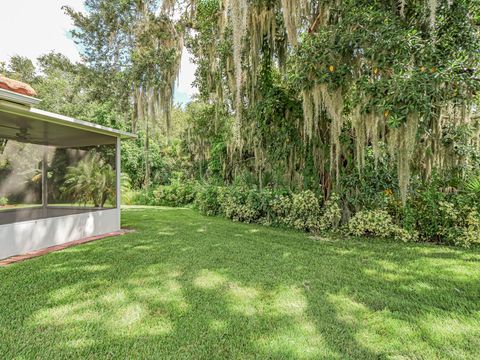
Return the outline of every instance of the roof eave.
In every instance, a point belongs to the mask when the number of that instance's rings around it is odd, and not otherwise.
[[[30,107],[23,106],[13,102],[0,100],[0,110],[17,115],[52,123],[68,127],[80,129],[85,131],[97,133],[113,137],[119,137],[123,139],[136,139],[138,135],[118,130],[81,120]]]
[[[37,98],[21,94],[15,93],[15,92],[0,88],[0,100],[5,100],[24,105],[29,106],[33,106],[38,104],[42,101],[41,100]]]

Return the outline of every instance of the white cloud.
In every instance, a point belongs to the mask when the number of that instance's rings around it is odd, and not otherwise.
[[[62,6],[67,5],[77,10],[83,10],[83,0],[0,0],[0,61],[8,61],[11,56],[16,55],[26,56],[32,60],[51,51],[62,53],[74,62],[80,61],[80,55],[77,46],[69,36],[69,32],[73,27],[72,20],[62,11]],[[182,57],[181,69],[176,90],[176,101],[183,103],[190,99],[196,91],[192,86],[196,66],[190,61],[188,52],[185,50]]]
[[[59,52],[65,55],[73,61],[80,61],[79,51],[73,41],[68,36],[68,31],[72,29],[73,25],[69,17],[65,15],[62,9],[62,5],[67,5],[77,10],[83,9],[83,0],[0,0],[0,12],[2,20],[0,22],[0,61],[6,61],[13,55],[19,55],[34,59],[41,55],[52,51]]]

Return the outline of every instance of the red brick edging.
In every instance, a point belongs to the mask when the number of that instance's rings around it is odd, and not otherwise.
[[[122,229],[122,230],[101,235],[97,236],[84,238],[82,239],[69,242],[62,244],[49,247],[30,252],[25,254],[13,256],[3,260],[0,260],[0,266],[7,266],[11,264],[37,257],[53,252],[65,249],[74,246],[98,240],[121,235],[131,232],[131,230],[126,229]]]

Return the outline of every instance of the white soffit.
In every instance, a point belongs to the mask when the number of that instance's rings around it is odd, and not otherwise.
[[[106,144],[114,144],[117,138],[136,138],[136,135],[84,121],[26,106],[2,98],[0,93],[0,138],[4,138],[42,145],[46,145],[62,147],[73,147],[88,146]]]

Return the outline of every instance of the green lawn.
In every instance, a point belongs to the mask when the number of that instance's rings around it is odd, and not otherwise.
[[[388,241],[317,238],[291,231],[234,223],[224,219],[204,217],[190,209],[136,208],[123,211],[123,223],[137,232],[76,247],[0,269],[0,358],[5,359],[107,358],[134,359],[158,358],[201,359],[247,358],[410,359],[478,359],[480,346],[480,251],[457,249],[431,245],[402,244]]]

